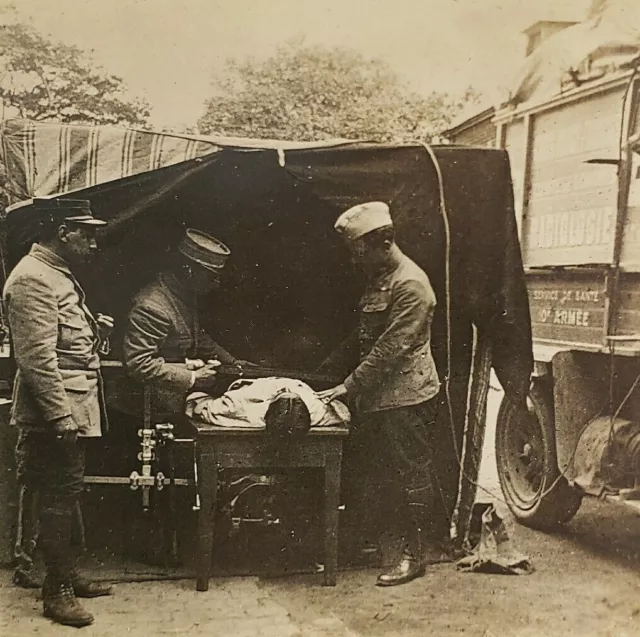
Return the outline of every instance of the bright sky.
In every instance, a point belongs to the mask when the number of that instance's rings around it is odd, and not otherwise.
[[[13,0],[21,14],[31,17],[37,28],[67,43],[94,50],[94,58],[110,71],[124,78],[133,93],[145,97],[153,107],[152,125],[159,126],[194,125],[210,92],[210,76],[230,57],[267,57],[279,43],[303,35],[308,42],[352,47],[367,56],[384,58],[422,93],[433,90],[460,91],[470,84],[490,97],[507,82],[523,57],[524,39],[520,32],[537,19],[581,20],[590,0]]]

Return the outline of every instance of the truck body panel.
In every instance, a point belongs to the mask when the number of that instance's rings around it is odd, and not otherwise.
[[[545,103],[498,111],[494,117],[497,143],[509,151],[516,208],[531,308],[534,347],[551,345],[566,349],[608,352],[613,348],[619,354],[640,354],[640,205],[640,153],[638,111],[640,85],[635,74],[626,71],[574,90]]]
[[[539,113],[532,118],[533,128],[528,180],[529,184],[528,199],[522,226],[524,264],[529,267],[560,266],[592,264],[610,264],[613,259],[613,240],[616,215],[617,182],[615,168],[610,165],[588,164],[588,160],[596,158],[617,159],[621,116],[621,89],[615,89],[588,100],[582,100]]]

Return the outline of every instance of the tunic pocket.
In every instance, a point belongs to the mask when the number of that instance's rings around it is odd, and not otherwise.
[[[361,356],[366,355],[385,328],[388,320],[388,312],[390,301],[390,297],[388,292],[381,292],[374,295],[370,295],[362,299],[360,306],[360,330]]]
[[[71,316],[58,321],[58,348],[70,352],[82,352],[86,351],[91,352],[92,347],[93,333],[89,325],[79,317]]]
[[[77,425],[80,433],[84,435],[99,435],[100,429],[100,408],[98,379],[82,374],[71,375],[63,376],[63,384],[66,391],[74,421]]]

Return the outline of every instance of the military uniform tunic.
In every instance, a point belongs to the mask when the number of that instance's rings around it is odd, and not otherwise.
[[[153,388],[155,406],[159,411],[174,415],[183,412],[185,396],[192,384],[192,372],[185,367],[186,358],[216,359],[225,364],[234,364],[235,358],[210,338],[199,326],[195,296],[187,290],[170,274],[161,274],[157,279],[138,293],[130,311],[124,339],[123,354],[125,367],[132,378]]]

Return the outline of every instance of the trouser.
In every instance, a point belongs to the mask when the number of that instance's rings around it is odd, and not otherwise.
[[[18,482],[28,493],[38,492],[39,543],[44,559],[48,579],[54,582],[66,582],[73,578],[75,570],[75,556],[71,544],[73,519],[79,497],[83,489],[83,479],[85,463],[85,448],[83,439],[71,442],[58,439],[52,431],[35,431],[22,429],[19,434],[16,449],[17,472]]]
[[[20,484],[19,488],[15,539],[13,556],[16,571],[26,575],[35,571],[34,556],[38,542],[39,530],[39,491],[27,484]],[[76,501],[74,511],[72,534],[72,543],[77,546],[83,547],[85,543],[84,524],[80,502]]]
[[[425,542],[442,542],[449,534],[449,522],[437,472],[433,460],[433,440],[439,399],[435,398],[424,403],[367,414],[364,424],[368,462],[367,500],[374,524],[380,532],[385,532],[404,544],[405,549],[419,556],[424,550]]]
[[[31,572],[34,566],[33,560],[39,532],[38,514],[39,506],[39,494],[37,490],[26,484],[19,484],[16,531],[14,550],[14,559],[17,570],[26,573]]]

